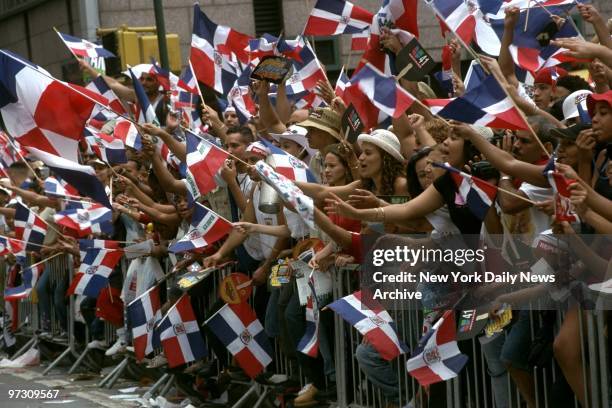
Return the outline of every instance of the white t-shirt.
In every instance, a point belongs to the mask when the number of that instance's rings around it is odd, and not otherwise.
[[[432,226],[433,230],[431,234],[432,239],[438,239],[445,235],[454,234],[460,234],[460,231],[452,221],[446,204],[432,213],[428,214],[425,216],[428,221]]]

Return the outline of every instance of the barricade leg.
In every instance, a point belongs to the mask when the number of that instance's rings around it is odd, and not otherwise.
[[[98,383],[98,387],[103,387],[110,379],[116,372],[120,367],[120,365],[117,365]]]
[[[60,354],[43,372],[42,375],[46,375],[54,368],[66,357],[72,352],[72,349],[69,347]]]
[[[161,390],[159,394],[160,396],[164,396],[167,394],[174,383],[175,379],[175,375],[173,373]]]
[[[257,384],[253,384],[249,390],[231,407],[234,408],[239,408],[249,399],[252,394],[257,392],[257,388],[258,386]]]
[[[267,387],[266,387],[256,402],[253,406],[253,408],[258,408],[264,401],[268,394],[269,390]]]
[[[119,378],[127,366],[129,362],[129,357],[125,357],[122,362],[118,365],[117,369],[114,374],[110,377],[108,381],[105,385],[105,388],[110,389],[115,383]]]
[[[68,374],[72,374],[81,363],[91,349],[90,349],[86,347],[82,353],[79,356],[75,362],[71,367],[68,372]]]
[[[162,386],[167,380],[170,375],[171,374],[165,373],[157,380],[143,396],[143,399],[146,401],[154,395],[158,388]]]
[[[31,339],[15,353],[10,357],[11,361],[15,359],[31,348],[37,345],[38,339],[34,337]]]

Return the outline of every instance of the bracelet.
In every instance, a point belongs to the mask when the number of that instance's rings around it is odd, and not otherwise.
[[[499,181],[503,181],[505,180],[512,181],[512,177],[508,176],[504,176],[500,177]]]

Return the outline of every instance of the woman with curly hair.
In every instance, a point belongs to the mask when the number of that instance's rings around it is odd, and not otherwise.
[[[331,193],[359,202],[365,206],[379,206],[383,201],[373,196],[388,196],[392,195],[403,196],[408,196],[407,182],[405,175],[405,160],[400,151],[400,143],[397,137],[392,132],[382,129],[378,129],[369,134],[362,134],[357,138],[362,150],[357,162],[353,157],[348,163],[353,174],[357,174],[361,178],[343,186],[327,186],[311,183],[297,182],[298,187],[306,194],[314,198],[320,204]],[[344,149],[347,149],[347,145],[343,144]]]

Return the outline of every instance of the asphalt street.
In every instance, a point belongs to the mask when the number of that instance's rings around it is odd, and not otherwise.
[[[138,385],[131,382],[120,381],[110,390],[98,388],[96,384],[100,380],[99,376],[67,375],[65,370],[59,370],[46,376],[41,375],[43,368],[39,367],[31,367],[26,369],[20,368],[6,368],[0,369],[0,407],[17,407],[21,408],[34,407],[40,407],[51,408],[55,406],[68,408],[95,407],[120,408],[141,406],[134,399],[143,394],[146,389],[142,388],[132,389]]]

